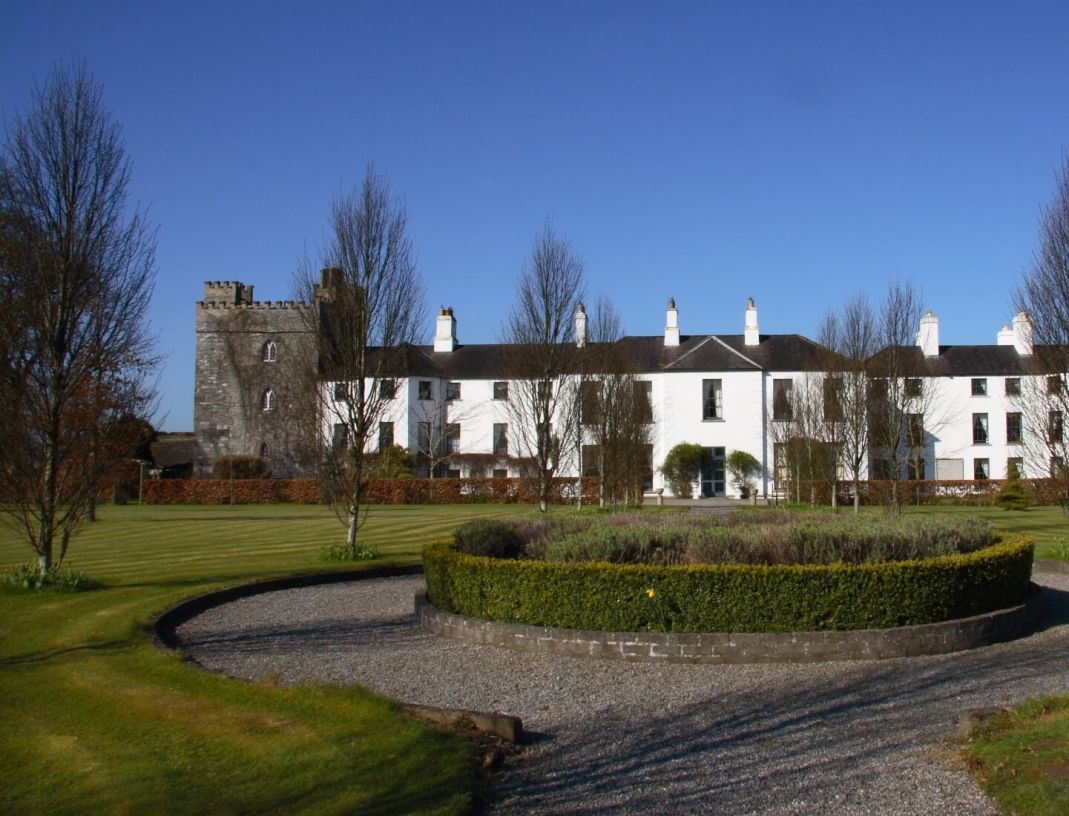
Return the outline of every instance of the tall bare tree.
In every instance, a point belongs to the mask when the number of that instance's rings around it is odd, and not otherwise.
[[[597,468],[599,504],[628,502],[638,498],[644,477],[652,466],[649,456],[653,418],[647,383],[638,378],[625,351],[620,344],[622,330],[618,313],[610,301],[599,297],[592,318],[591,343],[587,345],[583,357],[584,380],[580,385],[580,419],[582,427],[579,439],[589,438],[591,443],[586,452],[593,461],[583,461],[584,470]]]
[[[507,465],[507,460],[472,453],[468,444],[469,434],[464,429],[470,424],[475,425],[486,412],[486,406],[476,401],[461,402],[448,399],[448,386],[431,381],[430,392],[422,395],[411,407],[410,432],[414,431],[415,444],[410,445],[417,469],[430,478],[440,478],[451,465],[477,467],[487,462],[494,466]]]
[[[540,510],[547,511],[553,476],[575,450],[574,438],[578,428],[575,406],[579,350],[574,337],[574,318],[583,294],[584,277],[583,265],[564,238],[557,235],[549,220],[536,237],[530,258],[522,270],[517,287],[517,297],[504,330],[507,347],[505,363],[511,381],[508,408],[513,432],[520,443],[521,454],[530,458],[533,474],[538,480]]]
[[[405,360],[424,325],[423,285],[417,273],[407,229],[406,207],[391,195],[386,180],[369,165],[362,185],[332,202],[328,242],[323,251],[321,280],[307,258],[299,268],[294,282],[302,300],[315,304],[307,313],[320,343],[318,365],[323,383],[318,390],[320,422],[324,439],[322,475],[329,486],[332,503],[346,529],[345,549],[352,558],[358,555],[357,535],[366,515],[364,496],[366,458],[378,439],[380,422],[393,415],[391,408],[397,396],[397,377],[406,370]]]
[[[861,480],[866,470],[869,448],[869,410],[867,364],[875,350],[875,317],[865,295],[860,292],[848,300],[840,314],[834,311],[827,313],[819,329],[818,341],[832,352],[825,362],[826,379],[824,412],[826,437],[835,447],[842,472],[851,482],[855,514],[859,512]]]
[[[7,130],[0,172],[0,356],[0,447],[3,451],[0,505],[21,528],[36,553],[42,573],[60,567],[73,534],[88,514],[100,475],[109,471],[131,448],[121,438],[133,424],[127,418],[148,418],[155,400],[150,375],[156,362],[146,320],[155,277],[155,235],[141,211],[130,206],[128,195],[130,167],[120,129],[103,106],[101,92],[84,64],[71,67],[57,66],[46,83],[35,88],[29,113],[15,118]]]
[[[1033,256],[1031,265],[1013,294],[1016,308],[1025,313],[1022,329],[1031,335],[1026,341],[1033,345],[1032,368],[1034,377],[1025,379],[1020,400],[1025,425],[1024,436],[1030,471],[1035,474],[1048,473],[1059,481],[1062,507],[1069,514],[1069,439],[1065,426],[1069,413],[1069,388],[1065,379],[1069,371],[1069,158],[1065,158],[1058,176],[1053,197],[1042,212],[1039,228],[1039,245]]]
[[[876,466],[870,476],[891,481],[891,507],[897,511],[901,505],[900,483],[911,460],[915,463],[928,435],[941,421],[937,415],[936,394],[921,351],[915,344],[923,310],[920,292],[909,282],[895,281],[890,284],[876,316],[876,346],[880,349],[869,361],[870,410],[869,423],[871,452]]]

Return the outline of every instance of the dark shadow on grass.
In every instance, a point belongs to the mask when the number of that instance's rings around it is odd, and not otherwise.
[[[213,513],[207,512],[192,516],[139,518],[131,518],[130,523],[164,524],[201,525],[206,523],[215,524],[221,521],[234,522],[268,522],[272,524],[285,521],[319,523],[332,520],[334,516],[284,515],[263,514],[259,515],[235,515],[217,511]]]
[[[69,647],[58,648],[16,655],[5,658],[0,658],[0,668],[40,663],[59,657],[75,653],[86,652],[115,652],[128,650],[132,648],[134,644],[132,640],[114,640]]]

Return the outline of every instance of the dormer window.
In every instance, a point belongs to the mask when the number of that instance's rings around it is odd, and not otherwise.
[[[262,358],[263,362],[277,362],[277,347],[274,341],[270,341],[265,343],[262,349]]]
[[[275,406],[275,396],[272,389],[268,388],[262,393],[261,400],[261,410],[265,412],[273,411]]]

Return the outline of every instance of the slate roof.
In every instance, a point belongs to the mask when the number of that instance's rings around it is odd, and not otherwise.
[[[170,468],[193,464],[195,452],[194,434],[185,432],[164,432],[159,434],[157,441],[151,442],[150,449],[153,461],[156,466],[162,468]]]
[[[1023,376],[1040,372],[1033,358],[1019,355],[1013,346],[987,345],[940,345],[938,357],[925,357],[918,346],[900,347],[906,355],[906,369],[920,376]],[[873,356],[875,360],[886,351]]]
[[[743,335],[694,335],[682,337],[679,347],[665,347],[662,335],[650,336],[626,336],[617,343],[622,354],[638,373],[653,373],[661,371],[700,372],[759,371],[819,371],[829,351],[801,335],[762,335],[758,346],[745,346]],[[464,379],[508,379],[506,360],[508,346],[504,344],[461,344],[452,352],[435,352],[432,346],[410,346],[405,351],[403,368],[394,372],[395,376],[419,376]],[[589,350],[597,350],[597,344],[589,344]]]
[[[683,335],[679,347],[665,347],[662,336],[626,336],[617,343],[623,356],[638,373],[764,371],[768,372],[823,371],[834,353],[801,334],[761,335],[759,345],[747,347],[743,335]],[[1012,346],[988,345],[943,345],[938,357],[926,358],[918,346],[900,347],[907,356],[906,369],[918,376],[1023,376],[1042,372],[1033,357],[1021,357]],[[508,346],[504,344],[461,344],[452,352],[435,352],[432,346],[406,346],[394,376],[479,380],[508,379],[506,359]],[[1036,356],[1041,355],[1043,347],[1036,347]],[[876,361],[887,350],[873,356]],[[587,347],[596,351],[596,343]]]

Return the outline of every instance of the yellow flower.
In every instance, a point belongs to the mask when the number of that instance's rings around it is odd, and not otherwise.
[[[655,593],[656,594],[654,589],[651,588],[646,590],[647,597],[651,599],[655,597]]]

